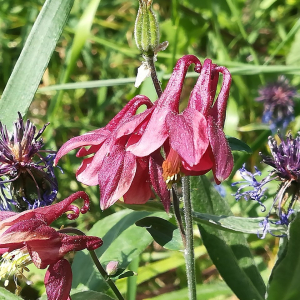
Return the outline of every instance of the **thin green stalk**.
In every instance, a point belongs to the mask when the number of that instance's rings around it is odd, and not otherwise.
[[[193,235],[193,225],[192,208],[190,194],[190,180],[188,175],[182,178],[183,198],[184,202],[185,230],[186,238],[185,257],[186,265],[187,278],[189,294],[189,300],[197,300],[196,289],[196,285],[195,262],[194,254]]]
[[[151,72],[151,77],[156,91],[159,98],[161,96],[163,92],[161,86],[161,85],[158,79],[156,70],[154,62],[154,57],[146,56],[144,57],[147,63],[150,68]]]
[[[126,299],[129,300],[134,300],[136,299],[137,285],[137,276],[131,276],[127,278],[127,290]],[[130,264],[128,268],[130,270],[136,273],[137,273],[139,265],[139,262],[140,260],[138,255]]]
[[[103,277],[114,293],[119,300],[124,300],[123,296],[122,295],[114,283],[109,277],[105,270],[102,266],[94,250],[89,250],[89,252],[94,263],[102,277]],[[58,231],[61,233],[67,233],[81,235],[85,235],[83,232],[75,228],[65,228]]]
[[[180,232],[184,247],[185,249],[186,247],[186,239],[185,232],[182,221],[181,216],[180,210],[179,201],[177,194],[174,187],[172,187],[172,191],[173,207],[174,214],[176,222]]]
[[[116,296],[118,300],[124,300],[123,296],[122,295],[119,291],[118,289],[112,280],[110,279],[105,270],[102,266],[96,255],[95,251],[91,250],[90,249],[90,254],[99,272],[104,279],[105,279],[107,283],[110,287]]]

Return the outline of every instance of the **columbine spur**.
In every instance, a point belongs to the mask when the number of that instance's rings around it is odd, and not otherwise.
[[[94,250],[100,247],[103,242],[100,238],[95,236],[69,235],[56,230],[49,225],[65,213],[68,212],[67,218],[71,220],[77,219],[80,213],[84,214],[89,210],[90,202],[88,195],[84,192],[80,191],[71,195],[67,198],[53,205],[38,208],[29,210],[19,213],[8,211],[0,211],[0,253],[2,257],[0,268],[0,279],[5,279],[5,285],[7,283],[9,276],[14,275],[14,280],[17,288],[16,292],[20,292],[20,288],[17,282],[17,278],[22,278],[26,280],[28,284],[30,283],[23,274],[24,270],[28,270],[26,266],[32,263],[39,269],[47,269],[44,281],[48,300],[70,300],[69,294],[71,289],[72,279],[72,272],[70,263],[63,257],[68,253],[72,251],[79,251],[85,249]],[[72,203],[80,197],[85,201],[81,209]]]

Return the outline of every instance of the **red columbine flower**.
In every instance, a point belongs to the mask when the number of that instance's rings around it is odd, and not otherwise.
[[[205,60],[203,67],[198,59],[192,55],[186,55],[178,61],[166,88],[161,97],[157,100],[152,108],[123,125],[119,130],[118,135],[131,134],[139,127],[145,127],[144,133],[139,138],[135,137],[136,142],[126,149],[137,156],[146,156],[164,146],[167,157],[163,165],[164,177],[169,187],[179,178],[180,172],[189,175],[202,175],[212,169],[217,183],[227,178],[232,170],[233,164],[232,155],[223,131],[225,113],[231,80],[230,72],[226,68],[213,65],[209,59]],[[188,68],[194,62],[197,73],[201,70],[199,78],[191,94],[188,107],[179,115],[179,102],[184,78]],[[218,73],[222,73],[224,77],[221,90],[216,100],[214,100],[218,81]]]
[[[72,274],[71,267],[68,261],[63,258],[69,251],[77,251],[85,249],[94,250],[102,245],[102,241],[100,238],[91,236],[69,236],[53,229],[49,225],[64,213],[68,211],[73,211],[73,213],[67,215],[69,219],[74,219],[79,216],[79,212],[86,213],[89,208],[89,199],[86,193],[82,192],[77,192],[57,204],[17,213],[5,211],[0,211],[0,253],[3,254],[3,261],[1,266],[1,270],[5,267],[9,274],[12,271],[16,272],[16,276],[23,276],[24,267],[32,261],[38,268],[43,269],[49,266],[45,278],[45,283],[47,295],[49,300],[64,300],[68,299],[72,281]],[[78,198],[84,198],[84,204],[81,209],[71,204]],[[15,258],[19,260],[13,264]],[[0,277],[5,277],[3,272]]]
[[[210,59],[206,59],[197,82],[191,94],[189,101],[188,108],[193,115],[193,111],[197,111],[205,117],[207,123],[206,134],[209,140],[209,146],[206,153],[207,157],[209,156],[213,163],[212,169],[216,183],[218,184],[229,176],[233,167],[233,159],[231,151],[223,130],[225,120],[227,103],[231,82],[231,75],[227,68],[213,64]],[[223,79],[221,89],[215,101],[216,91],[220,72],[223,76]],[[194,166],[186,164],[184,166],[187,170],[194,171],[199,171]],[[172,127],[177,120],[174,117],[173,122],[168,122],[170,131]]]
[[[85,158],[76,173],[78,181],[91,186],[99,184],[101,196],[100,201],[101,209],[106,209],[116,202],[119,198],[123,197],[125,203],[132,204],[142,204],[149,200],[153,195],[151,189],[151,185],[162,201],[167,211],[169,210],[170,198],[167,188],[162,176],[162,170],[161,166],[163,160],[159,150],[143,157],[138,157],[126,150],[130,145],[144,133],[144,126],[135,127],[135,134],[132,136],[126,134],[117,136],[118,129],[124,124],[135,117],[137,109],[142,105],[146,105],[147,109],[141,116],[142,119],[146,118],[151,111],[152,103],[146,96],[136,96],[104,127],[77,137],[72,138],[61,147],[56,156],[55,165],[63,155],[76,148],[81,147],[77,154],[78,157],[94,154],[92,157]],[[90,145],[89,149],[84,148]]]

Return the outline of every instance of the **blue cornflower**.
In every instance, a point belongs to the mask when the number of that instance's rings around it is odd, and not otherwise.
[[[55,157],[55,152],[41,149],[43,146],[43,142],[41,136],[43,132],[48,124],[44,125],[44,127],[36,133],[36,128],[28,119],[25,124],[20,113],[17,121],[14,125],[14,131],[10,136],[6,128],[0,121],[0,186],[2,203],[6,202],[0,209],[8,208],[10,204],[15,205],[18,211],[34,208],[51,204],[55,200],[58,190],[58,184],[53,169],[53,161]],[[41,155],[42,152],[49,154],[45,157]],[[8,195],[11,194],[11,200]],[[6,192],[9,188],[9,193]]]
[[[269,175],[268,176],[260,181],[259,181],[255,178],[262,175],[260,171],[255,166],[255,172],[253,175],[251,172],[247,171],[244,164],[242,168],[240,170],[239,169],[241,177],[245,180],[243,181],[236,182],[232,184],[234,186],[239,184],[243,184],[243,185],[239,187],[237,191],[234,195],[236,200],[241,200],[239,199],[244,198],[246,201],[251,200],[257,201],[262,207],[262,211],[266,211],[266,208],[262,202],[262,201],[265,197],[265,191],[268,189],[263,186],[267,183],[272,180]],[[251,188],[247,190],[242,192],[240,191],[248,187]]]
[[[294,118],[294,107],[295,105],[294,98],[299,97],[297,93],[296,88],[290,85],[288,80],[284,76],[280,76],[276,82],[267,85],[259,89],[259,93],[260,97],[256,98],[256,101],[260,101],[264,103],[264,110],[262,120],[263,123],[270,124],[270,128],[273,133],[275,133],[278,127],[284,130],[288,125]]]
[[[273,168],[268,176],[259,181],[255,177],[262,175],[256,168],[256,172],[253,174],[249,172],[245,169],[245,165],[240,169],[241,175],[245,181],[236,182],[232,185],[243,184],[237,191],[235,195],[236,200],[243,198],[257,201],[263,208],[265,212],[265,207],[262,202],[265,197],[265,193],[266,189],[265,185],[272,180],[277,180],[281,182],[280,186],[274,198],[272,206],[270,209],[268,214],[260,225],[263,227],[263,232],[262,239],[268,232],[274,235],[270,229],[270,223],[281,225],[288,225],[294,212],[293,207],[299,196],[300,190],[300,132],[298,132],[297,136],[294,140],[290,132],[285,139],[279,136],[280,141],[279,145],[273,137],[269,137],[269,145],[271,153],[271,156],[267,156],[260,153],[263,162]],[[274,210],[279,218],[279,221],[274,221],[269,217]],[[250,190],[241,191],[249,186]]]

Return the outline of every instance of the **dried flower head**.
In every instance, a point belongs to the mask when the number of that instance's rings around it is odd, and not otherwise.
[[[22,211],[28,209],[51,204],[56,197],[57,193],[57,181],[54,174],[53,167],[53,161],[55,156],[53,151],[41,150],[43,146],[42,134],[48,124],[36,133],[36,128],[28,119],[25,124],[21,115],[19,112],[19,118],[15,123],[13,133],[9,134],[6,127],[0,121],[0,188],[2,195],[2,202],[10,201],[6,191],[9,189],[12,197],[11,202],[16,206],[17,210]],[[49,154],[44,158],[40,153],[45,152]],[[1,205],[4,207],[9,205]]]

